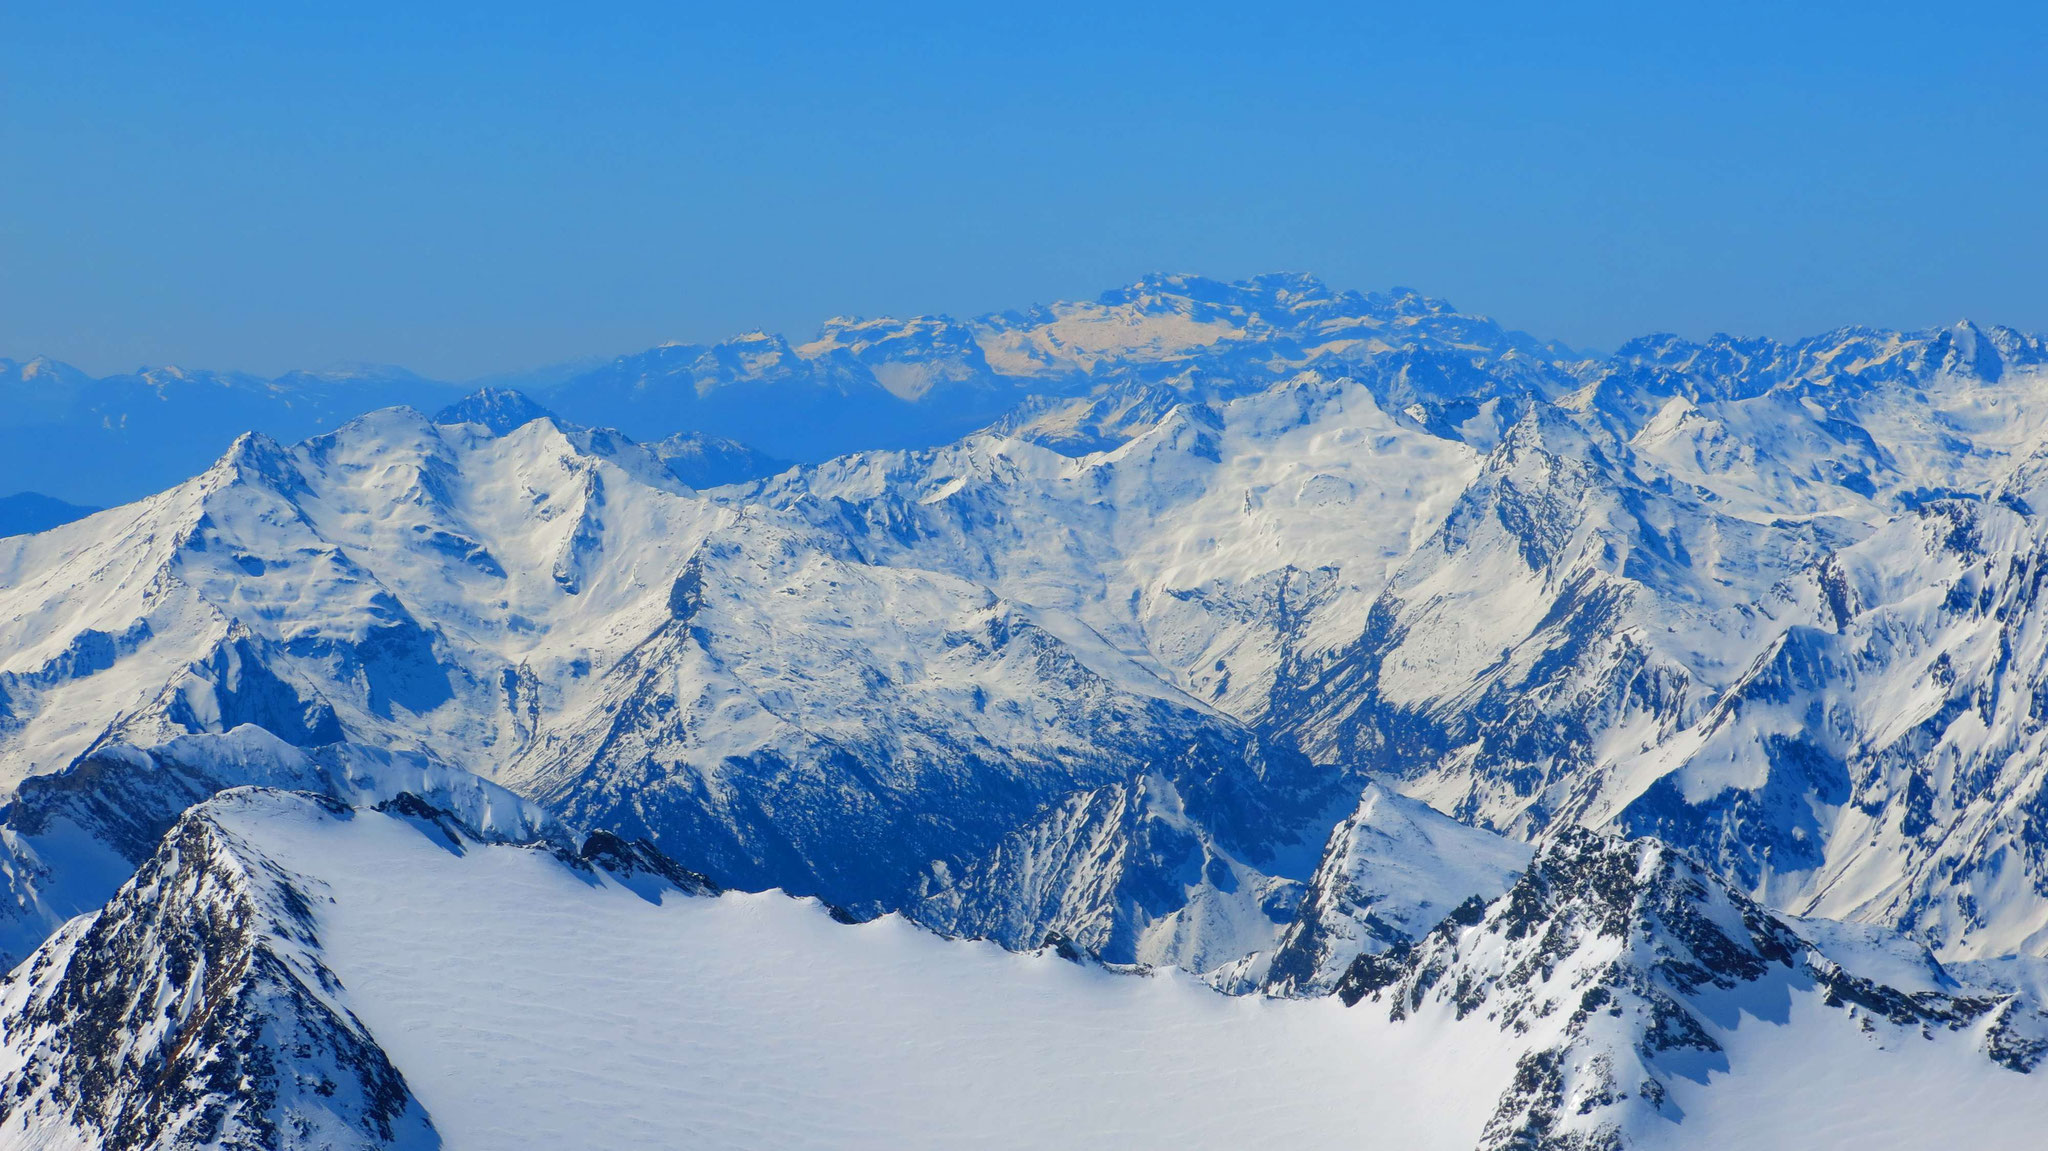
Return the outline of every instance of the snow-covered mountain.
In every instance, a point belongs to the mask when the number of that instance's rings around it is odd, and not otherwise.
[[[1962,987],[1935,962],[1846,939],[1817,945],[1665,848],[1573,832],[1549,844],[1509,892],[1458,911],[1397,956],[1359,961],[1336,997],[1227,1000],[1178,972],[1112,973],[1053,945],[1023,955],[936,938],[895,917],[848,926],[814,901],[714,891],[649,848],[598,833],[582,842],[487,784],[456,803],[445,792],[365,791],[352,801],[258,788],[231,789],[187,812],[108,906],[65,927],[0,985],[0,1144],[45,1147],[481,1148],[628,1147],[1039,1147],[1077,1132],[1133,1148],[1341,1145],[1362,1137],[1417,1148],[1691,1146],[1912,1148],[1959,1134],[1986,1148],[2030,1146],[2048,1109],[2048,1080],[2029,1072],[2047,1047],[2048,1022],[2024,996]]]
[[[372,810],[402,791],[505,787],[560,833],[643,841],[707,884],[821,897],[833,914],[1130,969],[1184,968],[1215,989],[1286,999],[1397,997],[1500,1072],[1462,1146],[1653,1146],[1677,1114],[1739,1115],[1687,1100],[1731,1075],[1753,1092],[1802,1042],[1737,1021],[1751,1017],[1860,1068],[1864,1044],[1999,1098],[2034,1099],[2032,966],[2048,954],[2042,507],[2048,506],[2048,345],[2008,329],[1844,330],[1800,342],[1652,337],[1591,359],[1414,294],[1337,293],[1305,277],[1153,277],[1096,301],[968,320],[836,321],[805,345],[764,336],[630,357],[532,396],[493,388],[420,412],[385,407],[294,445],[246,434],[202,474],[156,495],[0,547],[0,875],[0,943],[11,961],[66,941],[213,794],[251,785],[314,794],[332,810]],[[1570,996],[1606,993],[1578,1022],[1530,1006]],[[703,428],[811,462],[785,465]],[[1831,1080],[1845,1114],[1863,1097]]]
[[[250,787],[227,790],[181,816],[136,873],[101,909],[67,924],[0,989],[0,1068],[11,1088],[0,1108],[0,1141],[49,1147],[437,1148],[442,1140],[404,1077],[351,1007],[347,983],[328,965],[334,944],[328,885],[265,846],[283,840],[317,850],[320,839],[375,823],[384,836],[408,835],[438,853],[516,853],[604,895],[615,891],[650,900],[715,890],[650,848],[600,833],[577,844],[541,811],[464,773],[434,775],[398,770],[355,778],[351,804],[325,795]],[[394,852],[383,863],[403,866],[404,852]]]
[[[1416,945],[1357,957],[1336,990],[1342,1000],[1420,1025],[1496,1027],[1516,1052],[1515,1072],[1487,1119],[1477,1146],[1483,1149],[1653,1146],[1672,1137],[1671,1125],[1754,1073],[1737,1061],[1758,1055],[1760,1033],[1771,1027],[1799,1035],[1805,1061],[1857,1057],[1846,1046],[1926,1047],[1930,1074],[1953,1075],[1971,1051],[1990,1064],[2025,1076],[2048,1054],[2048,1013],[2019,995],[1972,994],[1923,952],[1913,961],[1837,938],[1831,952],[1733,890],[1688,858],[1652,840],[1624,841],[1573,828],[1549,840],[1511,890],[1488,906],[1475,901],[1449,916]],[[2014,1139],[1952,1116],[1927,1126],[2002,1146]],[[1753,1118],[1716,1116],[1686,1131],[1686,1145],[1724,1145],[1709,1132]],[[1725,1145],[1756,1145],[1813,1135],[1766,1131]],[[1894,1130],[1871,1141],[1906,1145],[1927,1136]],[[1841,1106],[1842,1100],[1815,1099],[1810,1113]],[[2012,1083],[2016,1095],[2036,1096],[2039,1087]],[[1863,1141],[1822,1138],[1825,1145],[1853,1145]]]
[[[1536,371],[1564,351],[1404,290],[1389,295],[1336,292],[1307,276],[1279,275],[1231,285],[1191,276],[1152,276],[1087,302],[1067,302],[976,318],[832,319],[808,342],[756,331],[712,344],[667,344],[635,354],[477,381],[488,393],[524,389],[552,410],[583,424],[619,428],[648,443],[684,435],[670,454],[724,483],[764,476],[782,458],[815,462],[852,451],[941,445],[998,419],[1028,425],[1039,439],[1100,445],[1121,441],[1152,423],[1185,393],[1238,395],[1314,363],[1357,362],[1396,348],[1421,358],[1424,375],[1458,372],[1462,358],[1475,352]],[[99,378],[50,359],[0,360],[0,491],[28,489],[101,505],[130,501],[198,472],[240,433],[254,430],[287,442],[330,430],[376,408],[403,404],[431,412],[457,401],[465,388],[378,364],[274,376],[159,367]]]
[[[1249,957],[1218,977],[1218,985],[1234,990],[1262,989],[1272,993],[1298,996],[1331,993],[1359,957],[1403,951],[1460,908],[1483,903],[1507,890],[1529,864],[1530,848],[1525,844],[1462,825],[1418,802],[1369,784],[1356,809],[1336,826],[1294,919],[1271,951]]]
[[[1163,276],[1091,303],[964,323],[841,323],[791,362],[917,363],[936,380],[988,365],[1057,384],[996,428],[939,448],[854,454],[709,496],[676,482],[675,455],[562,421],[517,392],[480,392],[434,418],[380,412],[293,449],[250,437],[199,479],[139,503],[10,546],[1,748],[15,777],[60,769],[97,746],[254,723],[302,746],[346,742],[413,751],[515,783],[579,819],[692,841],[681,853],[726,882],[817,892],[868,914],[893,907],[1021,946],[1057,925],[1120,960],[1220,963],[1277,944],[1319,862],[1313,857],[1370,773],[1464,821],[1530,838],[1570,822],[1658,832],[1704,851],[1746,890],[1777,905],[1926,928],[1944,895],[1894,896],[1886,885],[1910,853],[1858,851],[1870,876],[1844,888],[1826,845],[1847,816],[1834,779],[1767,770],[1779,742],[1749,740],[1767,783],[1701,793],[1708,737],[1776,653],[1806,651],[1805,628],[1845,563],[1972,492],[1994,507],[2040,437],[2040,341],[1967,327],[1907,335],[1849,330],[1802,343],[1647,340],[1588,362],[1416,295],[1361,296],[1282,276],[1232,286]],[[1951,955],[1999,954],[2037,929],[2045,902],[2022,890],[1933,941]],[[1218,894],[1210,878],[1142,895],[1117,870],[1142,857],[1153,875],[1211,876],[1234,890],[1194,931],[1177,917]],[[2024,805],[2024,770],[1990,802]]]
[[[251,436],[206,474],[156,498],[8,545],[7,643],[0,749],[20,780],[49,772],[98,787],[108,773],[89,766],[118,746],[153,748],[181,734],[258,726],[289,745],[383,748],[499,777],[582,823],[651,836],[723,883],[815,893],[867,915],[924,901],[1068,795],[1152,779],[1209,830],[1146,864],[1161,876],[1180,874],[1218,850],[1258,875],[1182,925],[1182,898],[1117,905],[1121,959],[1166,962],[1233,956],[1266,943],[1307,877],[1345,773],[1316,765],[1191,698],[1057,608],[1021,603],[948,573],[868,562],[850,540],[785,512],[692,493],[637,444],[538,418],[499,436],[483,423],[440,424],[394,409],[291,449]],[[195,776],[220,784],[273,781],[209,768]],[[31,924],[76,909],[26,903]]]

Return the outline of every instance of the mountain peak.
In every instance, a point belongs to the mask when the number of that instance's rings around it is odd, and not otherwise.
[[[437,425],[472,424],[483,426],[494,436],[503,436],[534,420],[551,418],[553,413],[520,391],[506,388],[484,387],[437,411],[431,420]]]
[[[84,384],[90,382],[90,377],[83,371],[67,363],[39,355],[20,362],[0,358],[0,381],[10,376],[22,383],[47,387]]]
[[[219,816],[239,804],[230,797],[185,814],[129,884],[93,918],[66,926],[32,984],[13,989],[11,1100],[0,1121],[51,1116],[75,1138],[105,1146],[200,1146],[224,1139],[228,1145],[306,1149],[327,1146],[431,1147],[440,1141],[400,1072],[340,997],[341,989],[320,961],[311,902],[281,870],[252,855]],[[333,802],[305,795],[267,794],[279,817],[332,818]]]

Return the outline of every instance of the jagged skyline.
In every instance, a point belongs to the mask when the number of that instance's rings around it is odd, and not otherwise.
[[[702,344],[667,342],[634,353],[480,381],[487,389],[514,389],[577,422],[620,430],[653,446],[683,432],[712,437],[686,450],[742,459],[813,462],[854,451],[934,446],[995,422],[1029,420],[1030,405],[1138,376],[1162,383],[1186,370],[1235,376],[1239,390],[1302,367],[1330,374],[1382,371],[1373,360],[1391,347],[1436,360],[1435,371],[1467,376],[1503,354],[1551,390],[1571,388],[1607,367],[1694,354],[1797,369],[1825,349],[1896,343],[1927,349],[1961,347],[1966,355],[2030,354],[2040,339],[2004,326],[1965,322],[1908,333],[1856,325],[1787,342],[1719,334],[1697,342],[1668,334],[1638,335],[1607,356],[1507,326],[1412,290],[1359,291],[1300,273],[1272,273],[1237,281],[1154,273],[1092,296],[971,316],[835,317],[812,324],[809,337],[751,331]],[[272,378],[193,367],[161,367],[97,378],[57,360],[0,361],[0,491],[33,492],[91,506],[118,504],[165,487],[201,468],[245,430],[291,442],[329,429],[374,408],[403,404],[431,414],[478,384],[432,380],[394,366],[291,372]],[[1068,432],[1074,443],[1114,441],[1099,412]],[[1162,414],[1148,403],[1110,424]],[[65,466],[82,455],[102,461],[92,470]]]
[[[933,1145],[931,1107],[883,1108],[918,1134],[860,1119],[910,1079],[925,1096],[974,1066],[1021,1085],[1017,1106],[1060,1127],[1102,1098],[1011,1068],[1108,1056],[1157,1070],[1115,1095],[1158,1110],[1136,1145],[1207,1146],[1340,1143],[1360,1100],[1391,1101],[1414,1147],[1921,1146],[1945,1126],[2002,1151],[2039,1131],[2048,1036],[2047,672],[2048,342],[2007,329],[1844,330],[1796,343],[1645,338],[1598,362],[1545,358],[1550,346],[1418,296],[1341,295],[1293,277],[1236,285],[1157,279],[1113,298],[981,324],[851,324],[812,344],[663,349],[583,397],[659,432],[720,396],[786,417],[794,398],[852,395],[901,407],[1006,399],[1014,410],[963,439],[788,465],[687,436],[647,444],[490,389],[437,410],[387,406],[292,445],[253,431],[169,491],[0,546],[0,945],[18,975],[0,990],[1,1148],[110,1132],[292,1126],[255,1146],[436,1146],[554,1144],[628,1125],[647,1146],[676,1146],[697,1115],[641,1073],[687,1080],[730,1124],[725,1144]],[[944,1005],[964,985],[993,1029],[1088,1001],[1178,1029],[1209,1019],[1203,986],[1240,997],[1238,1058],[1282,1079],[1234,1136],[1190,1121],[1188,1076],[1230,1067],[1183,1043],[1163,1057],[1064,1026],[1021,1053]],[[745,1005],[724,1033],[754,1082],[820,1109],[753,1105],[691,1029],[708,999]],[[516,1052],[527,1084],[478,1109],[472,1057]],[[821,1086],[810,1061],[869,1070],[882,1048],[971,1052]],[[960,1122],[1030,1148],[1035,1132],[976,1109]],[[813,1028],[825,1000],[867,1022]],[[110,1074],[123,1059],[167,1068],[167,1078]],[[1342,1107],[1313,1081],[1342,1065]]]

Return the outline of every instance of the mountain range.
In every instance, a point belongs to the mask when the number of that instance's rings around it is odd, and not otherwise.
[[[1433,1051],[1451,1080],[1406,1127],[1413,1146],[1607,1148],[1708,1138],[1799,1147],[1814,1122],[1884,1147],[1924,1145],[1935,1119],[1887,1098],[1915,1082],[1980,1102],[1981,1146],[2018,1146],[2048,1113],[2038,1066],[2048,1047],[2048,614],[2048,343],[2010,329],[1842,330],[1798,342],[1652,336],[1591,357],[1416,294],[1339,292],[1301,275],[1229,283],[1160,275],[1095,300],[973,319],[835,320],[805,345],[759,335],[626,357],[533,391],[462,391],[397,373],[275,380],[162,372],[94,381],[46,361],[6,365],[13,435],[53,456],[13,456],[22,487],[111,501],[239,419],[226,451],[147,497],[0,544],[0,950],[15,970],[0,993],[0,1143],[27,1146],[504,1146],[431,1037],[517,1008],[397,974],[382,954],[460,967],[459,931],[498,938],[558,986],[578,986],[592,947],[648,957],[766,952],[929,969],[935,1004],[990,982],[1054,978],[1053,1018],[1151,986],[1199,1019],[1217,990],[1263,1004],[1248,1036],[1321,1085],[1334,1058],[1361,1069],[1353,1105],[1409,1116],[1415,1050]],[[1179,1065],[1131,1089],[1164,1112],[1223,1056],[1095,1037],[1074,1058]],[[912,978],[791,983],[866,1021],[920,1019]],[[130,436],[164,446],[79,488],[56,481]],[[610,1043],[591,1023],[521,1021],[549,1052]],[[710,1065],[638,1031],[622,1052],[696,1074]],[[735,1141],[715,1126],[653,1125],[615,1142]],[[746,1112],[800,1146],[829,1114]],[[818,1098],[843,1108],[887,1090],[846,1078]],[[1076,1089],[1056,1113],[1078,1124],[1113,1104]],[[848,1144],[917,1140],[855,1115]],[[660,997],[672,1031],[704,1006]],[[1326,1144],[1339,1126],[1269,1127]],[[526,892],[548,912],[506,928]],[[1040,1056],[990,1054],[1013,1075]]]
[[[1114,408],[1077,415],[1076,437],[1144,420],[1200,373],[1212,388],[1239,389],[1314,358],[1381,350],[1393,344],[1452,348],[1506,343],[1543,358],[1569,354],[1403,290],[1389,295],[1334,292],[1307,276],[1271,276],[1233,286],[1188,276],[1153,276],[1089,302],[1064,303],[961,321],[946,317],[829,320],[808,343],[756,331],[713,344],[669,343],[639,353],[460,383],[429,379],[390,365],[353,365],[274,376],[163,366],[98,378],[51,358],[0,359],[0,492],[26,490],[96,506],[130,502],[201,472],[239,434],[254,430],[288,443],[332,430],[359,414],[397,404],[433,413],[475,391],[520,391],[572,421],[619,429],[646,443],[685,433],[746,444],[762,455],[739,469],[750,479],[769,474],[781,460],[819,461],[858,450],[943,444],[1050,397],[1086,396],[1110,380],[1137,387]],[[1144,407],[1126,414],[1120,408],[1142,395]]]

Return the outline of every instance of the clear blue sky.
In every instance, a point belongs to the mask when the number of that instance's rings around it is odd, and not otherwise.
[[[1412,286],[1541,334],[1601,347],[1646,330],[1798,334],[1852,321],[1912,327],[1971,317],[2048,330],[2048,15],[2028,4],[1208,5],[945,4],[866,12],[858,5],[255,4],[164,5],[0,1],[0,355],[51,354],[102,372],[161,362],[268,371],[358,359],[458,377],[761,327],[805,336],[828,314],[968,313],[1095,293],[1154,269],[1232,277],[1279,269],[1312,271],[1343,287]]]

